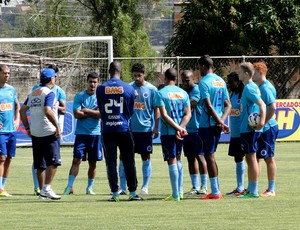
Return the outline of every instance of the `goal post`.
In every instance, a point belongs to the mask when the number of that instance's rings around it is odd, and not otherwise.
[[[58,66],[59,70],[58,77],[55,83],[62,88],[66,93],[69,108],[76,93],[86,89],[86,77],[89,72],[94,72],[98,73],[102,82],[108,80],[108,66],[113,60],[113,40],[112,36],[86,36],[84,37],[63,37],[19,38],[0,38],[0,64],[5,64],[10,68],[11,74],[9,84],[13,85],[17,92],[19,101],[23,103],[28,94],[31,90],[33,86],[39,83],[39,75],[42,69],[52,64]],[[71,107],[65,116],[64,121],[64,126],[62,143],[73,143],[74,137],[74,127],[75,127],[73,114]],[[27,143],[29,139],[21,126],[17,134],[21,138],[19,142]]]

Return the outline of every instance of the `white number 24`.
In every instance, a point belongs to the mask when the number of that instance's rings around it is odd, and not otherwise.
[[[122,97],[120,97],[120,102],[117,102],[119,101],[113,99],[109,99],[109,102],[105,104],[105,112],[108,114],[112,114],[113,112],[112,108],[115,107],[119,107],[120,109],[120,113],[123,113],[123,104],[124,98]]]

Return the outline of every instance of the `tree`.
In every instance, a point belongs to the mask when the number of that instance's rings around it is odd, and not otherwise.
[[[115,57],[144,57],[155,56],[155,52],[151,46],[149,37],[143,27],[143,19],[141,14],[137,10],[139,0],[76,0],[88,9],[93,19],[90,35],[96,35],[113,36],[113,48]],[[130,67],[132,63],[129,61],[122,61],[123,71],[123,77],[125,81],[131,80]]]
[[[193,0],[183,7],[182,11],[184,15],[180,21],[175,25],[175,30],[174,35],[166,46],[165,52],[165,56],[200,56],[204,54],[210,54],[211,56],[272,55],[300,55],[300,5],[299,0],[200,0]],[[268,75],[273,81],[278,92],[279,99],[288,96],[288,89],[285,88],[287,82],[295,72],[299,71],[299,64],[292,59],[285,60],[279,59],[275,59],[267,63],[270,70]],[[228,63],[235,61],[227,59],[227,62],[216,63],[216,71],[220,73]],[[196,63],[181,63],[186,68],[194,68]],[[280,66],[280,72],[273,66]]]

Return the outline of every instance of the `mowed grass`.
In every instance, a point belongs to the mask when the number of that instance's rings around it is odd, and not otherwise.
[[[299,171],[300,155],[300,143],[294,142],[292,143],[277,143],[276,154],[278,171],[276,185],[276,197],[245,200],[226,196],[221,200],[210,200],[200,201],[198,196],[185,196],[181,202],[166,202],[162,200],[171,193],[167,164],[162,161],[161,146],[155,146],[152,156],[153,171],[149,189],[150,195],[144,197],[144,202],[127,202],[128,196],[121,196],[120,203],[111,203],[106,201],[110,196],[104,161],[98,163],[97,172],[97,178],[94,186],[95,196],[84,195],[87,182],[87,163],[83,162],[74,185],[75,195],[63,196],[60,201],[42,201],[33,195],[33,187],[31,173],[32,156],[31,148],[18,148],[16,157],[12,162],[10,176],[6,187],[7,191],[14,196],[0,199],[1,217],[0,229],[252,229],[299,229],[300,223],[300,200],[299,196],[300,186],[300,175]],[[235,165],[232,158],[227,155],[228,144],[220,144],[216,156],[219,169],[219,178],[221,190],[223,194],[234,189],[236,184],[235,179]],[[56,193],[62,194],[67,183],[68,174],[72,159],[72,147],[61,147],[62,165],[58,170],[53,183],[53,188]],[[262,174],[259,180],[259,189],[262,193],[267,187],[266,167],[263,163]],[[184,190],[187,191],[191,188],[186,159],[183,157],[184,167]],[[139,184],[139,190],[142,181],[141,172],[141,160],[137,154],[136,161]]]

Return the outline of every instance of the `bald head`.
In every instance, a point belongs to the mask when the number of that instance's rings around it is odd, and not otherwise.
[[[165,74],[165,78],[170,81],[175,81],[177,77],[177,70],[173,68],[170,68],[166,70]]]
[[[121,63],[117,61],[114,61],[110,63],[109,68],[109,74],[112,76],[116,77],[118,75],[120,76],[122,70]]]

